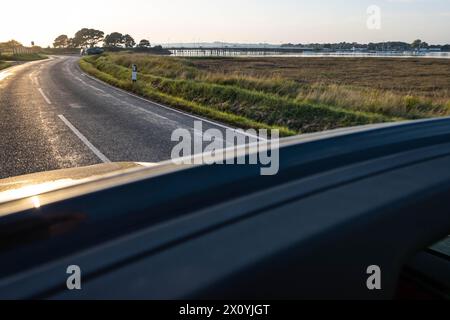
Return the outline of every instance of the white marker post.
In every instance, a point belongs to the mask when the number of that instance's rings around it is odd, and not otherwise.
[[[134,63],[132,66],[132,80],[133,84],[137,82],[137,76],[138,70],[136,65]]]

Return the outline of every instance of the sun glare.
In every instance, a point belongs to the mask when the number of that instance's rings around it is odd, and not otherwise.
[[[40,200],[38,196],[35,196],[31,198],[31,201],[33,205],[36,209],[40,208],[41,206]]]

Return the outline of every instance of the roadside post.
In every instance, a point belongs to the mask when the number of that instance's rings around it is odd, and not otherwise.
[[[132,80],[133,84],[137,82],[137,74],[138,72],[137,65],[133,64],[132,67]]]

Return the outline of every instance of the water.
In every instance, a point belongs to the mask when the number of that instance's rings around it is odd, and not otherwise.
[[[450,59],[450,52],[369,52],[304,52],[298,53],[270,51],[237,50],[223,49],[183,49],[181,50],[170,50],[174,56],[189,57],[355,57],[400,58],[442,58]]]

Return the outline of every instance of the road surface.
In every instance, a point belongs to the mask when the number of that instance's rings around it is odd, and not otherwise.
[[[158,162],[170,159],[172,148],[178,143],[170,141],[173,131],[180,128],[189,130],[193,134],[198,136],[203,134],[194,128],[194,121],[200,121],[197,118],[131,95],[103,83],[86,75],[78,68],[78,57],[53,57],[48,60],[29,63],[11,68],[0,72],[0,178],[6,178],[30,173],[92,165],[104,162],[120,162],[124,161],[145,162]],[[225,126],[211,122],[203,121],[203,131],[212,128],[225,132]]]

